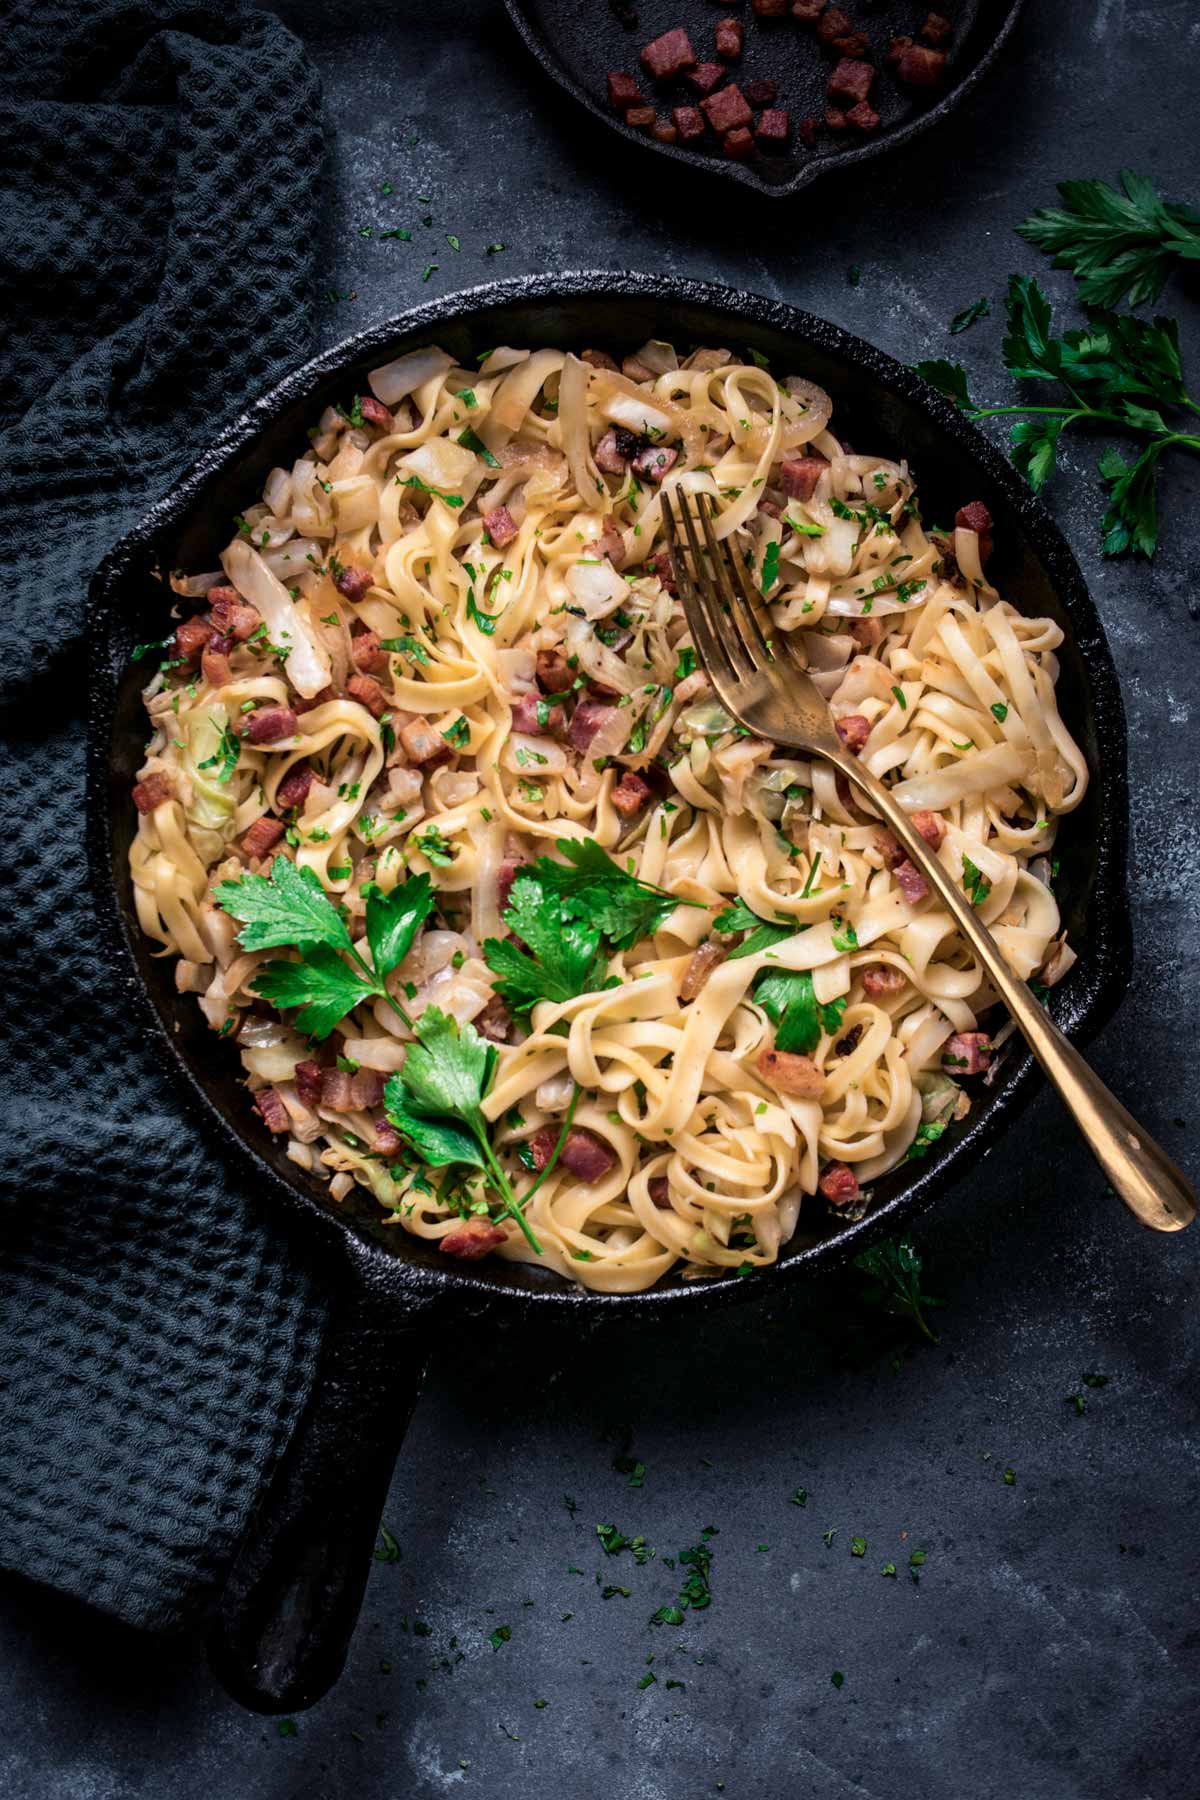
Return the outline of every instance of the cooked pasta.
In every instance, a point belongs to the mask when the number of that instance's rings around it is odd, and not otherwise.
[[[676,1268],[694,1278],[770,1265],[810,1211],[858,1215],[874,1181],[961,1118],[996,1045],[982,1018],[996,997],[924,880],[834,769],[748,736],[719,706],[692,649],[662,532],[663,489],[708,496],[761,582],[773,620],[829,699],[844,739],[893,790],[972,898],[1017,974],[1051,984],[1071,965],[1050,876],[1057,821],[1084,797],[1088,770],[1055,705],[1057,624],[1023,615],[987,581],[991,520],[976,501],[945,531],[924,524],[907,462],[851,449],[838,435],[826,393],[721,350],[676,351],[653,341],[619,366],[603,353],[495,348],[471,371],[435,347],[412,352],[371,373],[369,394],[324,414],[291,468],[274,468],[212,572],[172,578],[186,611],[145,694],[152,733],[134,797],[141,817],[130,857],[139,918],[217,1032],[237,1042],[258,1114],[336,1205],[359,1183],[393,1224],[454,1255],[534,1260],[595,1290],[640,1291]],[[413,1040],[434,1025],[479,1075],[476,1150],[456,1161],[426,1140]],[[252,901],[295,875],[346,945],[324,948],[246,927]],[[421,917],[397,967],[382,963],[371,899]],[[298,980],[358,986],[337,1017],[289,1007]],[[569,887],[574,858],[586,860],[590,885]]]

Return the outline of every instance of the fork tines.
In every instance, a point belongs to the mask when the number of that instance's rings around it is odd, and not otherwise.
[[[719,541],[713,525],[715,510],[711,497],[702,493],[687,495],[677,488],[662,495],[663,519],[686,617],[702,662],[712,670],[714,663],[736,679],[760,670],[774,660],[772,645],[760,622],[761,601],[734,537]]]

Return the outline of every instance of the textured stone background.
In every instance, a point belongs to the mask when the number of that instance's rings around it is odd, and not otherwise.
[[[845,1288],[655,1332],[460,1336],[437,1355],[388,1503],[401,1561],[376,1564],[351,1664],[337,1691],[286,1734],[228,1704],[207,1675],[199,1644],[144,1641],[10,1580],[0,1588],[0,1794],[10,1800],[418,1800],[455,1795],[792,1800],[1189,1800],[1197,1791],[1193,1722],[1200,1692],[1195,1274],[1200,1237],[1152,1241],[1129,1224],[1047,1097],[926,1224],[927,1286],[945,1299],[939,1348],[892,1350]],[[894,158],[775,206],[631,152],[563,104],[487,0],[381,7],[290,0],[279,7],[320,64],[334,130],[321,267],[327,342],[413,301],[500,273],[585,266],[677,270],[776,295],[836,319],[901,358],[957,354],[982,395],[1004,396],[997,317],[950,341],[945,322],[980,293],[998,303],[1010,269],[1036,269],[1063,308],[1073,289],[1010,231],[1064,176],[1105,175],[1131,163],[1175,197],[1200,200],[1193,79],[1200,24],[1189,0],[1031,3],[1015,42],[968,114]],[[1099,561],[1094,448],[1074,443],[1048,496],[1105,613],[1132,728],[1136,969],[1132,994],[1094,1053],[1103,1073],[1182,1161],[1191,1166],[1199,845],[1195,815],[1197,466],[1176,459],[1161,482],[1165,545],[1152,565]],[[679,1630],[647,1627],[650,1612],[675,1594],[670,1570],[598,1553],[600,1520],[673,1554],[713,1524],[713,1605]],[[1197,382],[1196,278],[1172,281],[1162,306],[1180,317]],[[647,1465],[640,1489],[611,1465],[627,1447]],[[414,229],[412,244],[358,234],[397,223]],[[912,1548],[928,1553],[918,1586],[906,1574]],[[594,1573],[632,1590],[603,1601]],[[1082,1371],[1106,1373],[1107,1387],[1081,1390]]]

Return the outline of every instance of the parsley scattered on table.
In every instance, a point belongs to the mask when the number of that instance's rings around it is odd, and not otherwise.
[[[1026,240],[1053,257],[1053,267],[1070,269],[1078,280],[1081,299],[1086,303],[1113,308],[1126,298],[1131,307],[1158,298],[1175,261],[1200,261],[1200,217],[1188,209],[1162,200],[1151,183],[1131,169],[1122,169],[1120,178],[1124,193],[1102,180],[1068,181],[1057,185],[1064,207],[1038,209],[1016,229]]]
[[[807,1504],[808,1495],[807,1490],[803,1487],[799,1487],[792,1493],[791,1500],[793,1504],[801,1507]]]
[[[491,1633],[489,1640],[493,1651],[498,1651],[502,1644],[509,1642],[512,1636],[512,1631],[510,1626],[502,1624]]]
[[[853,1557],[861,1557],[865,1556],[867,1545],[866,1538],[856,1535],[851,1537],[850,1546],[850,1552]]]
[[[841,1689],[844,1684],[845,1677],[842,1671],[838,1670],[833,1670],[831,1677],[832,1685],[837,1689]]]
[[[1015,1470],[1011,1467],[1006,1467],[1003,1473],[1003,1480],[1005,1485],[1014,1486],[1016,1482],[1016,1475]]]
[[[869,1279],[864,1298],[887,1313],[911,1320],[929,1341],[936,1344],[938,1340],[926,1321],[923,1309],[928,1306],[938,1306],[943,1302],[920,1292],[922,1260],[909,1239],[892,1240],[888,1239],[854,1257],[855,1266]]]
[[[253,874],[218,884],[215,897],[224,910],[243,923],[237,939],[248,950],[288,946],[300,953],[298,962],[271,961],[259,969],[251,985],[254,992],[281,1008],[297,1008],[296,1027],[311,1037],[325,1038],[346,1014],[365,999],[383,998],[407,1025],[412,1021],[387,989],[386,978],[407,953],[434,904],[427,876],[418,876],[396,886],[388,896],[372,885],[368,892],[365,923],[372,959],[370,965],[353,945],[347,925],[311,870],[298,868],[288,857],[276,856],[269,877]]]
[[[957,335],[968,329],[981,319],[990,315],[990,300],[984,297],[975,300],[954,316],[949,325],[948,330],[950,334]]]

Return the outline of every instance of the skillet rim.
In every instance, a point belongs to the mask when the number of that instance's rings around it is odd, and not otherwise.
[[[782,302],[688,278],[597,270],[501,278],[429,300],[358,332],[299,364],[230,420],[187,471],[106,554],[93,579],[88,596],[89,716],[87,755],[87,842],[90,878],[105,947],[150,1038],[171,1051],[167,1067],[191,1117],[251,1179],[284,1202],[290,1227],[306,1221],[361,1281],[410,1301],[444,1295],[481,1311],[508,1300],[536,1305],[543,1315],[585,1305],[595,1319],[637,1306],[645,1319],[681,1303],[710,1308],[779,1291],[779,1282],[837,1266],[918,1218],[995,1144],[1037,1091],[1035,1060],[1025,1048],[1008,1056],[991,1105],[935,1162],[920,1164],[912,1182],[869,1214],[747,1279],[701,1281],[610,1295],[556,1281],[539,1288],[510,1282],[507,1264],[494,1263],[489,1270],[410,1260],[342,1222],[302,1181],[275,1169],[245,1132],[247,1121],[228,1116],[179,1045],[139,968],[111,863],[115,812],[109,766],[117,693],[129,661],[120,639],[122,582],[155,561],[155,550],[180,531],[218,473],[247,454],[274,419],[326,378],[451,322],[462,326],[484,311],[559,301],[597,301],[611,305],[618,336],[621,299],[691,307],[736,320],[740,337],[757,326],[834,357],[925,414],[940,435],[962,450],[1018,517],[1030,550],[1063,608],[1082,664],[1099,745],[1099,766],[1091,770],[1104,830],[1089,898],[1090,951],[1065,988],[1056,991],[1058,1021],[1076,1042],[1086,1042],[1111,1017],[1129,984],[1132,933],[1127,890],[1128,788],[1125,720],[1117,676],[1100,618],[1070,547],[1049,514],[1008,461],[955,407],[906,366],[840,326]]]

